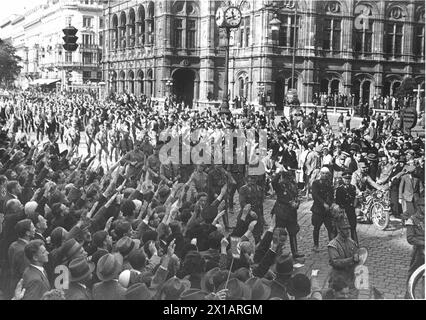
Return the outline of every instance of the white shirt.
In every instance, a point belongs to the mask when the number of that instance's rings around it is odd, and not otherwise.
[[[47,275],[43,267],[38,266],[33,264],[29,264],[39,270],[41,273],[42,271],[42,273],[47,279]]]

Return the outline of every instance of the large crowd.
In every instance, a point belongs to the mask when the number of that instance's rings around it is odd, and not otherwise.
[[[100,300],[167,300],[352,299],[357,297],[354,269],[364,260],[365,254],[358,242],[357,223],[365,218],[361,209],[365,197],[375,189],[389,195],[392,216],[401,220],[407,231],[407,240],[414,248],[412,261],[407,263],[408,275],[424,262],[424,139],[403,132],[401,120],[397,113],[384,117],[366,115],[359,127],[351,128],[351,116],[342,114],[334,131],[325,113],[318,108],[308,114],[298,110],[288,118],[249,109],[242,113],[222,116],[210,109],[196,110],[167,98],[164,104],[128,95],[113,96],[101,101],[92,93],[45,93],[30,91],[10,91],[8,96],[0,97],[0,288],[3,299],[46,300],[58,299],[77,300],[95,299]],[[181,163],[160,160],[160,153],[168,141],[162,141],[161,133],[167,131],[172,137],[196,130],[198,135],[191,145],[213,139],[215,145],[225,147],[224,138],[216,133],[225,130],[267,130],[267,147],[256,167],[236,161],[241,150],[233,148],[233,164]],[[296,268],[308,248],[298,248],[297,234],[300,230],[297,213],[300,203],[312,200],[313,251],[318,253],[321,226],[325,224],[330,242],[327,246],[330,264],[328,288],[320,287],[315,271],[309,277]],[[264,208],[265,198],[273,199],[275,203],[266,222]]]

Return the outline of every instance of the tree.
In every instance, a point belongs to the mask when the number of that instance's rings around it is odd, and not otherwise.
[[[18,64],[22,59],[16,55],[16,48],[6,41],[0,40],[0,84],[4,82],[6,84],[16,79],[20,72],[22,67]]]

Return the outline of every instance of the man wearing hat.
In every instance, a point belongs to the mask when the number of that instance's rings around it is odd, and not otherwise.
[[[117,280],[120,273],[122,269],[122,267],[117,257],[111,254],[106,254],[100,258],[97,264],[96,272],[97,276],[101,282],[94,285],[92,293],[93,293],[93,300],[124,300],[126,289],[121,286]]]
[[[332,223],[332,219],[331,215],[330,208],[334,199],[334,192],[333,187],[330,180],[330,172],[328,168],[324,167],[320,171],[320,179],[313,181],[312,188],[313,204],[311,208],[312,214],[312,225],[314,226],[313,235],[314,246],[313,249],[315,252],[319,252],[319,233],[323,223],[327,229],[329,240],[333,239],[334,235],[334,229]]]
[[[270,298],[278,297],[284,300],[288,300],[289,299],[287,291],[287,283],[289,279],[290,279],[292,275],[294,270],[293,265],[294,262],[290,255],[286,255],[282,254],[282,255],[278,256],[276,260],[275,265],[273,269],[275,275],[275,279],[271,281],[270,285],[271,289]]]
[[[343,184],[337,187],[336,192],[336,197],[335,201],[340,207],[344,209],[351,227],[351,237],[357,244],[358,242],[356,228],[357,222],[355,210],[355,203],[356,191],[355,186],[351,185],[352,173],[348,170],[343,173]]]
[[[330,274],[330,278],[329,282],[331,287],[334,280],[340,277],[346,281],[354,297],[358,294],[354,284],[355,278],[354,270],[360,259],[358,253],[358,246],[355,241],[350,238],[350,233],[351,227],[345,215],[341,215],[336,218],[336,226],[339,234],[328,244],[328,248],[329,262],[332,268]]]
[[[272,185],[277,196],[277,199],[271,212],[271,216],[275,215],[276,225],[278,227],[286,228],[290,238],[290,245],[293,256],[295,259],[303,257],[305,256],[299,253],[297,247],[297,234],[300,228],[297,221],[297,210],[299,205],[297,185],[295,181],[294,171],[289,171],[285,172],[283,168],[279,173],[274,176],[272,180]]]
[[[87,287],[90,282],[92,278],[92,273],[95,268],[94,264],[88,263],[86,257],[80,257],[71,261],[68,267],[69,273],[69,284],[68,289],[65,290],[65,294],[66,300],[92,300],[91,294]]]
[[[315,144],[311,141],[308,145],[309,150],[306,156],[306,159],[303,165],[303,167],[305,178],[307,192],[306,195],[308,197],[311,189],[312,181],[312,176],[314,172],[315,169],[317,169],[321,168],[321,163],[320,152],[322,151],[322,147],[320,146],[316,147],[314,151]]]

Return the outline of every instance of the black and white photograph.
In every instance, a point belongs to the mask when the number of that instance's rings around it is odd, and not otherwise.
[[[271,304],[283,311],[286,304],[268,300],[425,300],[425,0],[16,0],[0,2],[0,300],[137,300],[164,301],[151,307],[163,318],[178,316],[205,318],[222,315],[265,316]]]

